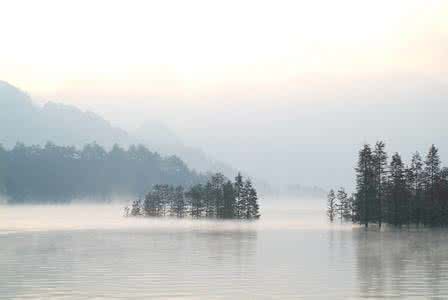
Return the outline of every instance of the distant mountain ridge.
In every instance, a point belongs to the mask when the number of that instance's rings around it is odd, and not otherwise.
[[[0,144],[8,148],[13,147],[18,141],[27,144],[34,144],[43,145],[48,141],[61,145],[71,145],[81,147],[88,143],[95,142],[107,148],[111,148],[115,144],[126,147],[132,144],[143,144],[162,155],[175,155],[184,160],[189,167],[201,172],[222,172],[228,176],[233,176],[236,172],[233,168],[224,163],[218,162],[211,159],[199,149],[186,146],[177,135],[166,126],[158,122],[148,121],[137,130],[131,133],[113,125],[102,117],[90,111],[83,111],[74,106],[52,102],[48,102],[41,107],[35,105],[32,99],[27,93],[4,81],[0,81]]]

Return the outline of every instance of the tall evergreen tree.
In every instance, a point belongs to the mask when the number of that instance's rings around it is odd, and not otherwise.
[[[204,204],[205,216],[208,218],[212,218],[216,216],[215,205],[216,201],[215,200],[215,194],[213,190],[213,187],[210,181],[208,181],[205,186],[204,191]]]
[[[189,200],[189,204],[191,212],[191,216],[195,218],[199,218],[202,216],[204,209],[204,189],[203,185],[199,184],[198,185],[192,186],[190,190],[186,193],[186,195]]]
[[[235,178],[234,188],[235,196],[235,217],[238,218],[242,218],[245,205],[243,199],[243,193],[244,185],[243,178],[240,172],[239,172],[237,176]]]
[[[351,209],[348,196],[344,188],[341,187],[337,192],[336,196],[337,202],[336,206],[337,214],[338,215],[341,222],[345,220],[350,220],[351,218]]]
[[[406,171],[406,179],[408,187],[410,194],[410,215],[409,219],[418,226],[422,223],[424,214],[423,191],[424,187],[423,174],[423,163],[420,154],[417,152],[413,154],[410,165]]]
[[[181,185],[172,189],[172,199],[170,207],[170,214],[173,216],[179,217],[180,218],[185,216],[186,208],[186,204],[184,196],[184,189]]]
[[[235,196],[234,186],[231,181],[228,181],[224,184],[223,189],[223,203],[224,201],[223,210],[223,218],[227,219],[231,219],[235,217],[235,205],[236,201]]]
[[[243,218],[248,219],[250,219],[252,215],[251,212],[251,202],[250,204],[251,199],[251,195],[253,187],[252,188],[252,183],[250,179],[246,179],[246,180],[244,183],[242,194],[243,201],[244,205],[243,214]]]
[[[363,225],[368,228],[368,224],[374,220],[372,211],[374,210],[375,206],[376,199],[375,194],[375,186],[374,167],[372,153],[370,146],[367,144],[365,144],[359,153],[358,165],[356,169],[356,178],[357,182],[356,187],[356,204],[355,206],[357,209],[355,216],[356,220],[361,224],[365,224]]]
[[[258,197],[256,190],[252,187],[250,190],[249,197],[249,205],[251,213],[250,214],[250,218],[253,219],[259,219],[261,215],[260,214],[259,210]]]
[[[375,188],[376,203],[375,210],[376,219],[378,223],[379,227],[381,227],[383,219],[383,209],[384,195],[385,185],[387,178],[386,167],[387,169],[387,155],[385,151],[385,143],[379,140],[375,145],[372,157],[373,163],[374,180]]]
[[[333,189],[331,189],[327,197],[327,214],[331,222],[333,222],[336,215],[336,207],[337,203],[336,202],[336,198],[335,193]]]
[[[441,164],[437,148],[433,144],[430,148],[425,161],[424,174],[426,202],[426,222],[435,225],[438,221],[439,217],[438,202],[438,197],[437,190],[440,178]]]
[[[215,173],[217,174],[212,175],[210,179],[212,196],[214,203],[215,207],[214,209],[217,218],[223,218],[224,207],[223,188],[226,179],[224,175],[220,173]]]
[[[389,198],[388,209],[389,223],[390,223],[396,226],[400,226],[404,223],[408,223],[407,216],[409,215],[408,210],[409,193],[407,193],[407,188],[405,174],[405,168],[400,155],[396,152],[392,157],[390,165],[389,184]]]

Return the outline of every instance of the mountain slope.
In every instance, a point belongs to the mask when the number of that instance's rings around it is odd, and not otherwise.
[[[224,173],[228,176],[234,176],[235,171],[229,166],[223,163],[216,162],[208,157],[205,153],[198,149],[186,146],[169,128],[158,122],[146,122],[142,127],[131,134],[120,128],[112,126],[110,122],[91,112],[85,112],[73,106],[50,102],[41,107],[35,105],[29,95],[4,81],[0,81],[0,137],[0,143],[7,148],[12,148],[17,142],[44,145],[48,140],[59,145],[64,145],[81,147],[88,143],[95,142],[107,148],[111,148],[115,143],[125,147],[134,144],[143,144],[148,146],[152,151],[156,151],[164,155],[175,155],[182,159],[192,168],[202,172],[210,171],[215,172],[219,171]]]

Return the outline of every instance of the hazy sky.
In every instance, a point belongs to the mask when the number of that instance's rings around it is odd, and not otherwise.
[[[166,99],[176,103],[184,101],[205,102],[201,99],[228,93],[241,95],[253,89],[274,93],[301,83],[305,84],[309,74],[315,80],[330,78],[355,78],[361,75],[394,72],[446,72],[448,64],[446,60],[448,25],[448,1],[296,1],[45,1],[19,1],[2,1],[0,23],[2,42],[0,49],[1,77],[42,97],[64,97],[64,101],[77,102],[95,102],[96,98],[110,98],[106,101],[131,101],[135,98]]]
[[[290,129],[296,125],[304,136],[307,131],[296,121],[301,118],[311,120],[318,127],[320,112],[339,111],[348,103],[357,102],[373,103],[406,100],[408,83],[424,94],[425,88],[446,87],[448,74],[448,1],[358,1],[139,1],[0,1],[0,78],[20,87],[43,101],[51,100],[68,103],[92,110],[126,128],[134,128],[147,119],[161,120],[173,128],[191,143],[202,145],[211,153],[235,164],[244,164],[250,153],[270,144],[281,143],[292,152],[300,145],[284,143],[291,139],[301,139]],[[234,151],[248,155],[232,155],[228,147],[248,140],[251,147]],[[440,89],[443,96],[447,89]],[[362,141],[355,139],[356,146]]]

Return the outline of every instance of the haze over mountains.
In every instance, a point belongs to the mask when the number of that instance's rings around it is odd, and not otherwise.
[[[74,106],[52,102],[48,102],[41,107],[32,102],[32,98],[25,92],[4,81],[0,81],[0,144],[11,149],[18,141],[29,145],[34,144],[44,145],[48,141],[61,145],[66,145],[82,147],[86,144],[94,142],[105,147],[110,148],[115,144],[126,147],[132,144],[143,144],[162,155],[176,155],[185,161],[189,167],[201,172],[223,172],[229,176],[233,176],[236,171],[226,164],[214,161],[199,149],[186,146],[176,134],[163,124],[149,120],[137,130],[131,133],[113,125],[108,121],[91,111],[82,111]]]
[[[285,187],[289,185],[318,186],[328,189],[340,185],[350,188],[354,180],[353,175],[356,153],[363,143],[372,143],[380,139],[385,141],[387,151],[392,154],[397,150],[407,162],[411,155],[410,149],[420,151],[424,156],[432,143],[439,146],[441,157],[448,157],[448,147],[446,117],[448,113],[448,84],[444,76],[425,76],[421,74],[397,75],[385,78],[363,78],[338,85],[300,86],[277,95],[254,92],[243,99],[237,95],[230,94],[225,98],[221,95],[211,95],[199,102],[179,102],[180,108],[158,107],[157,103],[165,103],[149,96],[147,101],[138,101],[130,94],[129,101],[92,102],[92,110],[103,113],[116,124],[125,127],[124,120],[132,118],[143,125],[137,130],[121,130],[95,114],[81,111],[73,106],[51,103],[41,106],[34,105],[26,94],[5,83],[1,83],[0,142],[7,146],[13,146],[18,139],[29,143],[44,143],[48,140],[54,140],[58,143],[82,145],[94,141],[109,146],[114,143],[125,145],[132,143],[141,143],[162,154],[176,154],[191,167],[200,170],[221,170],[230,177],[234,174],[230,167],[208,158],[209,155],[272,185]],[[88,87],[81,99],[94,99],[95,93],[89,94]],[[68,102],[77,105],[81,100],[75,97]],[[217,107],[206,107],[207,100]],[[150,120],[163,120],[166,125]],[[275,99],[275,105],[270,104]]]

